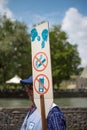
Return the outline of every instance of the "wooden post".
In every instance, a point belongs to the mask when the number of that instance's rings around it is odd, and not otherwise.
[[[47,126],[45,113],[45,106],[44,99],[44,95],[40,95],[40,99],[41,111],[42,124],[42,130],[47,130]]]

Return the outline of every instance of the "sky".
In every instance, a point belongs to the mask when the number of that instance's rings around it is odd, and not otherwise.
[[[79,55],[81,58],[81,66],[83,67],[87,66],[87,58],[86,54],[87,48],[87,0],[33,0],[0,0],[0,13],[1,15],[6,14],[8,18],[12,19],[13,20],[17,20],[21,22],[23,22],[27,25],[30,30],[34,24],[35,25],[43,21],[45,21],[49,22],[49,26],[51,27],[54,25],[56,25],[61,24],[62,30],[63,30],[67,33],[68,37],[68,41],[74,45],[75,44],[79,45],[78,46],[78,49]]]

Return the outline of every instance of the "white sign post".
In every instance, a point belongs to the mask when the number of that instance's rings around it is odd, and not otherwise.
[[[53,101],[53,91],[52,82],[51,65],[50,51],[49,38],[49,29],[48,24],[49,23],[46,22],[42,23],[34,27],[33,28],[31,31],[31,38],[32,54],[32,61],[33,77],[33,82],[34,96],[34,100],[38,110],[39,110],[42,116],[45,116],[46,113],[46,117],[52,105]],[[43,130],[46,130],[46,128],[43,128]],[[42,120],[44,120],[43,118]]]

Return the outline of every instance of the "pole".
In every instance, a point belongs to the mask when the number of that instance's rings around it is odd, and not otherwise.
[[[40,99],[41,111],[42,124],[42,130],[47,130],[47,126],[45,113],[45,106],[44,99],[44,95],[40,95]]]

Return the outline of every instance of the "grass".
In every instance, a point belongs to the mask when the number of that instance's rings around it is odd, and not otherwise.
[[[61,85],[60,84],[59,89],[64,90],[68,89],[67,88],[67,86],[65,85]],[[56,85],[54,85],[54,89],[58,89],[58,86]]]

